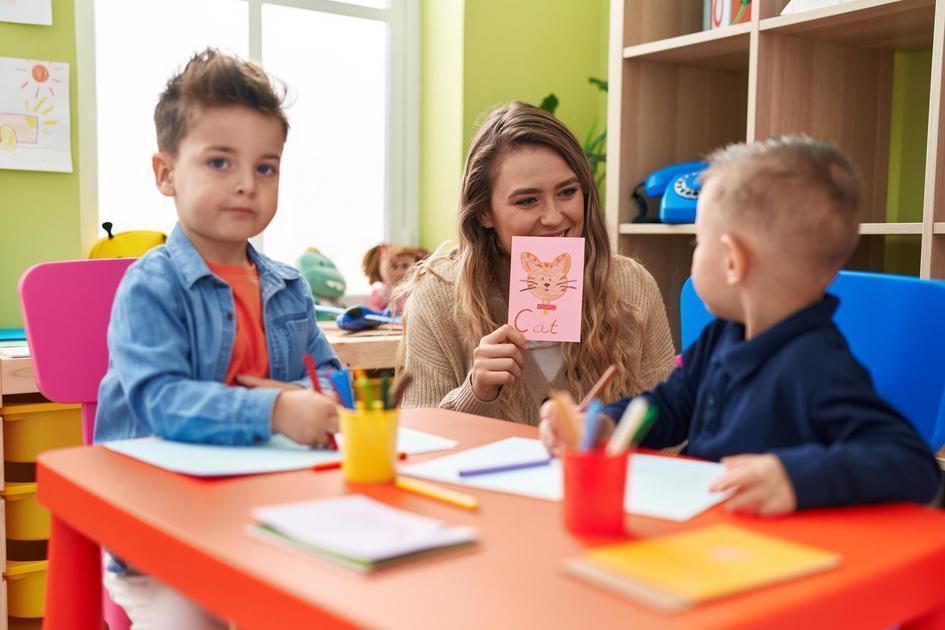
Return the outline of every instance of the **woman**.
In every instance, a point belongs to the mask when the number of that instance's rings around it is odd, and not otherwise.
[[[651,388],[670,374],[675,354],[660,293],[651,275],[632,259],[612,254],[600,209],[599,196],[586,158],[575,136],[556,118],[530,105],[514,101],[488,116],[472,141],[464,173],[459,211],[459,245],[446,255],[436,255],[421,263],[400,289],[409,296],[405,309],[405,370],[415,377],[404,398],[404,407],[439,407],[537,425],[539,408],[551,389],[567,390],[580,399],[611,363],[617,365],[617,376],[602,394],[607,401]],[[581,343],[528,342],[507,321],[511,240],[513,236],[585,237],[585,259]]]

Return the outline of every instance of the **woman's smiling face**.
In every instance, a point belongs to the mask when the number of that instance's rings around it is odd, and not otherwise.
[[[498,157],[495,163],[490,209],[483,218],[483,227],[494,228],[504,249],[510,253],[512,236],[583,237],[584,197],[577,176],[560,155],[551,148],[541,145],[519,147]]]

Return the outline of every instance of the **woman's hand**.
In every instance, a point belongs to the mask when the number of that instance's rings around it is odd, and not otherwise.
[[[525,338],[511,325],[505,324],[481,339],[479,344],[473,353],[473,365],[471,373],[471,382],[474,394],[482,401],[492,401],[498,396],[499,390],[503,385],[515,383],[521,378],[523,366],[523,357],[521,352],[528,349]]]

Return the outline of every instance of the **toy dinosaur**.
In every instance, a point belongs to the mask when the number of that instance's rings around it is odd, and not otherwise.
[[[309,247],[298,260],[298,268],[310,285],[315,303],[321,305],[344,306],[340,298],[344,296],[346,288],[346,282],[332,261],[315,247]],[[329,313],[320,313],[316,314],[319,320],[332,320],[336,318]]]

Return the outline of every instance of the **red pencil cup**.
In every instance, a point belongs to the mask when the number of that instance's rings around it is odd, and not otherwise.
[[[608,456],[600,449],[587,452],[567,451],[564,456],[564,506],[566,527],[570,532],[580,535],[620,535],[624,533],[624,503],[628,458],[626,454],[614,457]]]

